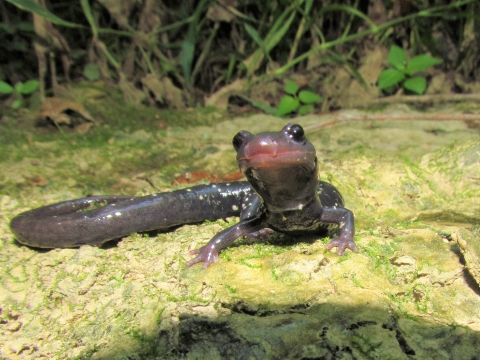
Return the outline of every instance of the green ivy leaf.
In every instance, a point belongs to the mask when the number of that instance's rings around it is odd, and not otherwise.
[[[400,82],[404,79],[405,75],[400,71],[396,69],[387,69],[383,71],[380,74],[378,81],[378,88],[380,89],[384,89],[392,86]]]
[[[299,94],[299,99],[302,103],[307,104],[311,104],[323,101],[323,98],[320,96],[310,91],[305,90],[301,90]]]
[[[408,79],[403,83],[403,87],[408,90],[420,95],[424,93],[425,92],[427,83],[426,84],[426,79],[422,77],[414,77]]]
[[[389,52],[388,57],[389,62],[397,69],[402,71],[405,67],[406,63],[406,53],[403,49],[393,44]]]
[[[314,112],[314,106],[311,104],[308,104],[300,106],[299,110],[299,114],[302,115],[306,115]]]
[[[23,84],[23,85],[19,91],[19,93],[26,95],[30,94],[37,90],[39,86],[39,81],[35,80],[30,80]]]
[[[284,96],[280,101],[276,114],[278,116],[283,116],[288,114],[296,110],[299,106],[299,100],[290,96]]]
[[[14,90],[12,86],[11,87],[8,83],[1,81],[0,82],[0,93],[6,94],[10,94],[13,93]]]
[[[411,73],[413,73],[424,70],[432,66],[439,64],[443,62],[441,58],[430,57],[430,56],[426,54],[422,54],[414,57],[407,62],[407,69],[411,71]]]
[[[299,88],[299,86],[294,82],[290,80],[287,80],[286,84],[284,89],[287,94],[294,95],[298,92]]]

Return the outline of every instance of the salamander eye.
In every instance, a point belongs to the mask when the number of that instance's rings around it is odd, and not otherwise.
[[[236,151],[238,151],[240,147],[241,147],[245,144],[246,140],[249,136],[252,136],[251,133],[250,133],[246,131],[239,131],[234,137],[232,141],[233,146]]]
[[[287,130],[287,132],[288,136],[296,141],[301,141],[305,140],[305,134],[303,129],[300,125],[296,124],[292,124]]]

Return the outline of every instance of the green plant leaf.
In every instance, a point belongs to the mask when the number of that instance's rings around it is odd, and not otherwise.
[[[400,82],[404,79],[405,75],[400,71],[396,69],[386,69],[380,73],[378,81],[378,87],[380,90],[385,89],[394,85]]]
[[[15,24],[18,30],[27,32],[34,33],[34,26],[32,22],[23,21],[21,22],[17,22],[19,23]]]
[[[200,0],[194,12],[194,16],[192,20],[189,25],[187,35],[184,40],[181,47],[181,64],[183,72],[186,87],[191,89],[191,79],[192,67],[194,56],[196,43],[197,39],[197,35],[200,31],[199,26],[201,21],[200,19],[203,12],[209,0]]]
[[[7,83],[2,81],[0,81],[0,93],[6,94],[10,94],[13,93],[14,89],[14,88]]]
[[[311,104],[308,104],[300,106],[299,110],[299,114],[302,115],[306,115],[314,112],[314,106]]]
[[[313,4],[313,0],[306,0],[305,3],[305,9],[304,11],[306,15],[309,14],[309,13],[311,9]]]
[[[100,70],[98,65],[96,64],[90,63],[86,65],[84,69],[83,74],[87,79],[91,81],[95,81],[99,79],[101,74],[100,75]]]
[[[311,104],[323,101],[323,98],[320,96],[310,91],[305,90],[301,90],[299,94],[299,99],[302,103],[307,104]]]
[[[319,15],[316,15],[320,17],[323,13],[324,13],[328,11],[344,11],[356,16],[360,17],[362,19],[369,25],[371,29],[375,32],[377,31],[377,27],[373,21],[370,18],[354,7],[346,5],[338,4],[330,4],[332,5],[323,6],[321,11]]]
[[[387,95],[392,95],[395,89],[394,86],[392,86],[382,89],[384,93],[389,94]]]
[[[341,63],[346,65],[347,69],[352,76],[356,78],[365,89],[365,90],[369,91],[369,86],[367,82],[365,80],[360,72],[344,57],[340,55],[339,55],[332,51],[327,49],[327,52],[331,57],[334,61]]]
[[[266,104],[262,102],[258,101],[251,101],[252,105],[260,109],[266,113],[266,114],[275,115],[276,115],[277,111],[277,110]]]
[[[52,23],[69,27],[82,27],[84,26],[73,23],[65,21],[55,15],[42,6],[32,0],[6,0],[21,9],[39,15],[47,20]]]
[[[259,46],[266,57],[269,58],[269,51],[266,46],[264,41],[261,38],[257,30],[253,28],[253,27],[246,23],[245,24],[244,26],[247,32],[252,38]]]
[[[430,56],[426,54],[422,54],[414,57],[408,61],[406,66],[408,70],[410,70],[412,74],[416,72],[424,70],[432,66],[439,64],[443,62],[442,59],[434,57],[430,57]]]
[[[17,51],[25,53],[31,51],[31,45],[22,40],[18,40],[20,41],[14,41],[10,43],[11,46],[11,50]]]
[[[270,51],[283,39],[286,33],[289,29],[291,24],[295,17],[296,13],[293,7],[288,7],[290,8],[285,9],[281,16],[278,17],[275,22],[270,28],[270,30],[264,40],[266,48]],[[291,11],[289,18],[285,20],[285,18]]]
[[[16,27],[12,24],[6,24],[0,23],[0,30],[1,30],[9,34],[13,34],[16,30]]]
[[[20,99],[15,100],[11,105],[11,108],[15,109],[19,109],[22,105],[22,100]]]
[[[299,86],[294,82],[290,80],[287,80],[286,84],[284,89],[287,94],[294,95],[298,92],[299,88]]]
[[[19,93],[20,95],[23,91],[23,87],[25,85],[21,82],[19,82],[14,85],[15,92]]]
[[[280,101],[276,114],[278,116],[283,116],[295,111],[299,106],[299,100],[290,96],[284,96]]]
[[[426,84],[426,79],[422,77],[413,77],[408,79],[403,83],[403,87],[408,90],[420,95],[424,93],[425,92],[427,83]]]
[[[30,80],[23,84],[23,85],[20,92],[19,93],[26,95],[30,94],[37,90],[39,86],[39,81],[37,80]]]
[[[190,78],[192,67],[195,49],[195,43],[193,42],[188,37],[182,42],[181,53],[181,62],[184,76],[187,87],[190,87]]]
[[[271,61],[271,58],[269,57],[269,53],[278,43],[284,36],[286,32],[289,28],[296,14],[295,7],[294,3],[283,11],[281,15],[277,17],[274,23],[270,27],[269,25],[269,30],[263,41],[265,49],[261,48],[256,50],[251,57],[248,58],[252,60],[248,63],[244,63],[247,69],[247,75],[249,76],[256,70],[259,63],[262,59],[262,54],[268,54],[268,60]],[[287,20],[287,17],[290,13],[290,16]],[[249,30],[246,28],[247,32]]]
[[[393,44],[389,52],[388,57],[389,62],[397,69],[402,71],[405,67],[406,63],[406,53],[403,49]]]
[[[89,0],[80,0],[81,5],[85,16],[86,17],[92,31],[94,39],[95,38],[97,38],[98,34],[98,29],[96,20],[91,7],[90,4]]]

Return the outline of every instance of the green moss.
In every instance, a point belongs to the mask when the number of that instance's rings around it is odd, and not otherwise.
[[[239,263],[248,267],[248,268],[255,269],[260,269],[264,267],[260,264],[257,265],[251,264],[247,261],[254,259],[258,259],[258,257],[256,256],[248,256],[241,258],[239,261]]]
[[[279,280],[279,277],[277,273],[278,265],[274,265],[276,264],[272,265],[270,271],[271,269],[271,274],[273,279],[275,280]]]
[[[361,352],[365,355],[373,356],[373,354],[375,350],[380,348],[382,344],[382,341],[374,341],[365,334],[363,333],[357,333],[352,336],[352,343],[354,343]]]
[[[233,294],[237,292],[237,291],[236,287],[226,284],[225,283],[225,287],[229,293]]]
[[[375,242],[371,242],[367,244],[360,248],[361,252],[369,257],[370,261],[372,261],[374,268],[382,271],[389,279],[392,283],[396,283],[396,276],[398,271],[396,267],[392,266],[390,259],[399,249],[399,244],[404,240],[400,238],[394,238],[383,244]]]
[[[363,288],[365,288],[361,283],[355,274],[351,274],[350,278],[353,283],[358,287]]]

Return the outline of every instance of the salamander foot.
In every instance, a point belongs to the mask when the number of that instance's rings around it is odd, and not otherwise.
[[[218,250],[207,245],[197,249],[190,251],[190,255],[197,255],[196,257],[186,262],[186,266],[191,266],[197,263],[202,262],[204,263],[202,267],[205,268],[209,267],[212,264],[218,262]]]
[[[355,243],[353,239],[349,238],[336,238],[331,240],[329,244],[325,245],[327,249],[331,249],[335,247],[338,247],[337,255],[343,255],[344,252],[347,248],[352,250],[353,251],[358,252],[358,248]]]

